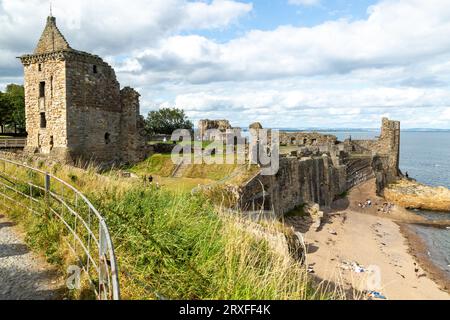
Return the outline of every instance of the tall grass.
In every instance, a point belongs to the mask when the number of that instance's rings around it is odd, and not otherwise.
[[[91,201],[106,219],[115,246],[120,273],[120,282],[123,299],[235,299],[239,300],[254,299],[317,299],[325,297],[322,291],[313,288],[303,267],[289,255],[288,250],[275,250],[272,242],[264,237],[264,232],[270,233],[283,231],[283,226],[276,222],[266,223],[262,226],[223,212],[217,208],[203,195],[192,195],[188,193],[176,193],[143,185],[140,180],[122,179],[113,173],[106,175],[95,174],[95,167],[83,170],[62,166],[49,168],[55,174],[79,188]],[[30,244],[46,254],[50,262],[64,264],[66,252],[61,238],[64,234],[58,224],[48,216],[32,218],[33,222],[24,224]],[[26,212],[15,212],[16,221],[30,221]],[[264,230],[261,236],[255,236],[255,229]]]

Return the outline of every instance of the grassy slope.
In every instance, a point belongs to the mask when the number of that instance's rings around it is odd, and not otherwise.
[[[53,169],[54,173],[75,185],[88,197],[106,218],[115,246],[120,270],[121,290],[124,299],[156,299],[161,296],[170,299],[305,299],[322,297],[313,292],[307,283],[304,269],[286,255],[275,252],[269,245],[267,241],[255,238],[251,231],[245,229],[237,217],[222,214],[202,195],[193,196],[188,193],[176,193],[164,189],[158,190],[143,186],[140,181],[124,180],[112,174],[107,177],[72,168],[60,167]],[[63,264],[66,253],[61,244],[61,229],[50,217],[30,218],[29,214],[19,210],[14,217],[19,221],[26,221],[24,226],[29,235],[28,239],[34,248],[44,251],[51,262]],[[278,223],[274,228],[281,228]]]

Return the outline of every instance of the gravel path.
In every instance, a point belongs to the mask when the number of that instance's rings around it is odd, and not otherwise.
[[[61,285],[62,281],[44,260],[36,254],[31,252],[24,242],[13,223],[7,220],[6,217],[0,214],[0,300],[53,300],[61,297]]]

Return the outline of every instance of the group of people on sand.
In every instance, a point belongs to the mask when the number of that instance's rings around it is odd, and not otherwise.
[[[393,210],[394,205],[390,203],[383,203],[383,206],[379,208],[378,207],[378,212],[387,214],[391,213],[392,208]],[[370,208],[374,205],[373,203],[370,199],[367,199],[365,203],[359,203],[358,206],[363,209]],[[375,204],[376,207],[378,205],[376,204]]]
[[[382,213],[386,213],[387,214],[391,213],[392,208],[393,210],[394,205],[390,203],[384,203],[382,208],[380,208],[379,207],[378,212]]]
[[[358,206],[363,209],[372,207],[372,201],[369,199],[368,198],[364,204],[363,203],[359,203]]]

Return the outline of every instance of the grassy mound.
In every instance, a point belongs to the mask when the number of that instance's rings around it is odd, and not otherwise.
[[[55,174],[79,188],[93,203],[106,219],[116,251],[120,274],[120,282],[123,299],[244,299],[308,299],[325,297],[310,287],[305,270],[285,252],[277,251],[264,236],[256,236],[252,225],[239,217],[226,214],[215,208],[205,196],[173,192],[144,186],[140,180],[121,179],[113,174],[107,176],[68,167],[58,167],[52,169]],[[33,247],[45,253],[51,262],[63,265],[68,252],[64,249],[61,228],[51,216],[30,217],[30,213],[19,210],[13,214],[16,221],[21,222]],[[281,224],[274,222],[263,225],[265,229],[285,230]],[[156,162],[150,162],[152,166],[157,166]]]

